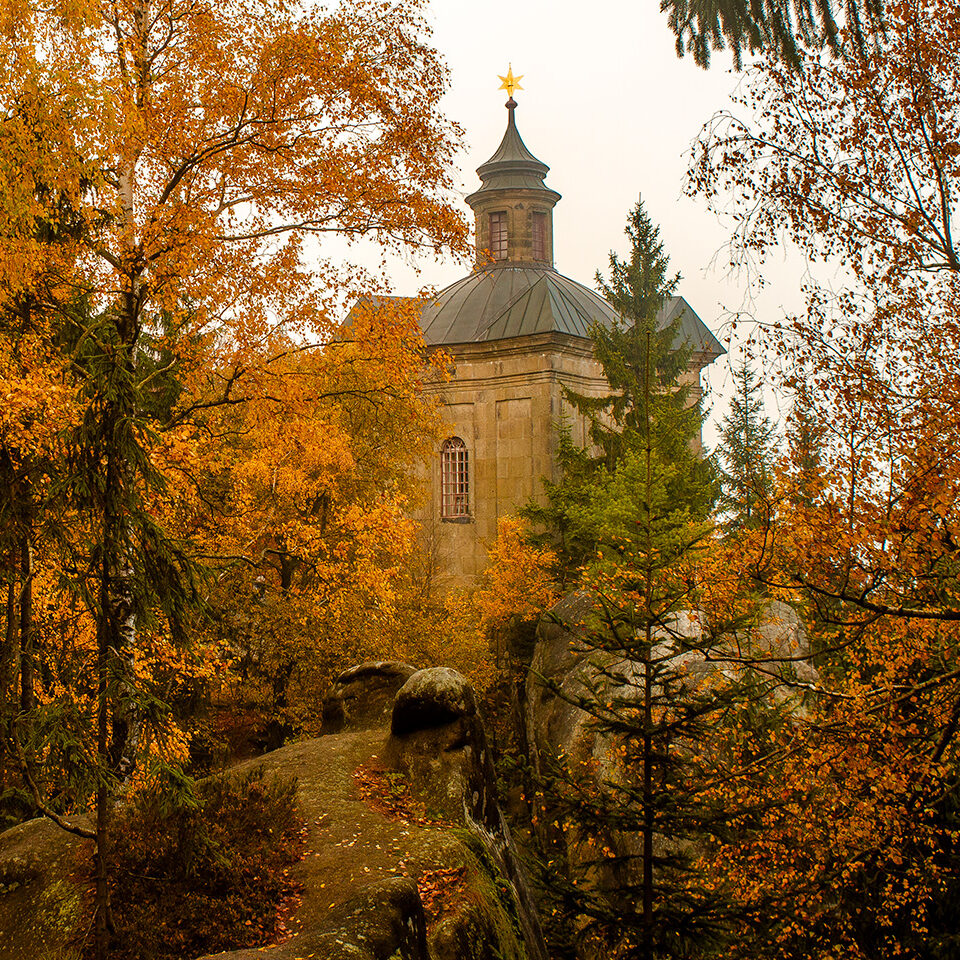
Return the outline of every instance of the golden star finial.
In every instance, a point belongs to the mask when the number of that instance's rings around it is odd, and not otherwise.
[[[519,81],[524,76],[514,77],[512,70],[512,63],[508,67],[508,72],[506,76],[497,75],[502,82],[500,89],[508,91],[508,96],[512,99],[514,90],[520,90],[525,89],[520,85]]]

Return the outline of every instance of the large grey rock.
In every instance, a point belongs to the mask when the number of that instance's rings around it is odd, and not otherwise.
[[[450,820],[464,824],[480,842],[487,857],[510,888],[522,934],[522,941],[529,960],[548,960],[534,900],[497,800],[496,777],[471,684],[460,673],[449,668],[432,668],[413,674],[396,696],[390,735],[383,755],[387,765],[405,775],[412,793],[424,801],[428,809]],[[438,942],[444,946],[438,955],[444,960],[493,960],[497,953],[490,946],[501,939],[484,933],[485,919],[477,914],[471,922],[442,933]]]
[[[395,694],[417,670],[412,665],[399,661],[370,661],[350,668],[339,675],[323,704],[322,734],[337,733],[346,730],[368,729],[386,725],[390,721]]]
[[[461,674],[450,668],[438,667],[419,671],[411,676],[396,695],[391,723],[391,733],[385,752],[385,763],[406,775],[413,791],[424,799],[430,809],[444,818],[459,821],[465,817],[465,808],[484,821],[495,806],[494,777],[482,723],[478,714],[472,686]]]
[[[643,665],[615,653],[592,649],[583,639],[596,602],[590,594],[578,591],[562,599],[542,621],[527,681],[527,735],[537,770],[545,758],[599,761],[603,771],[610,744],[597,735],[595,720],[575,702],[583,695],[625,700],[641,696]],[[711,639],[707,619],[697,611],[678,611],[665,626],[658,628],[652,655],[670,679],[676,694],[702,685],[719,671],[732,678],[752,674],[770,684],[775,701],[794,700],[798,711],[820,677],[810,660],[809,642],[799,614],[785,602],[771,601],[761,611],[754,625]]]
[[[89,923],[87,888],[84,875],[89,869],[91,858],[90,844],[66,833],[48,819],[35,819],[16,826],[0,834],[0,957],[21,960],[80,960],[77,932]],[[82,826],[91,827],[85,817]]]
[[[596,649],[588,641],[597,606],[595,596],[579,591],[566,596],[542,619],[526,685],[526,729],[531,763],[538,774],[548,774],[555,765],[589,770],[600,791],[624,782],[628,773],[622,767],[620,741],[577,703],[583,699],[624,710],[635,708],[638,721],[644,694],[645,665],[617,651]],[[733,681],[752,679],[767,687],[774,701],[800,714],[819,677],[809,658],[809,643],[799,616],[787,603],[771,602],[759,614],[755,622],[727,635],[714,636],[706,619],[698,610],[679,611],[655,631],[651,658],[657,665],[653,696],[661,702],[710,689],[720,674]],[[542,846],[556,852],[557,862],[565,862],[572,876],[614,902],[628,877],[643,847],[638,833],[615,831],[604,839],[618,856],[609,864],[598,865],[592,841],[573,820],[565,822],[563,812],[544,807],[535,826]],[[580,960],[604,960],[620,948],[613,943],[579,951]],[[653,838],[658,856],[677,851],[667,849],[662,838]]]

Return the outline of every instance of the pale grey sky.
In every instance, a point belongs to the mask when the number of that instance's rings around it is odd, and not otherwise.
[[[726,56],[718,55],[707,72],[696,66],[691,57],[679,58],[657,0],[552,0],[485,0],[477,5],[456,0],[432,0],[429,17],[434,29],[433,41],[451,68],[451,87],[443,103],[446,113],[466,130],[466,149],[459,159],[458,182],[464,197],[479,184],[474,169],[496,150],[506,125],[505,92],[497,89],[510,63],[524,88],[516,93],[518,127],[528,148],[551,168],[546,182],[563,195],[554,212],[556,269],[593,288],[595,270],[605,269],[610,248],[625,251],[623,229],[627,214],[639,194],[661,234],[673,268],[683,275],[680,292],[724,343],[730,313],[745,309],[767,319],[799,305],[799,266],[770,263],[766,269],[773,281],[756,300],[748,295],[746,276],[731,273],[724,247],[730,231],[700,200],[682,195],[691,142],[714,112],[731,106],[729,95],[740,81]],[[422,283],[443,287],[467,272],[461,264],[422,262],[419,278],[399,259],[387,265],[396,292],[414,292]],[[714,395],[713,423],[705,437],[711,446],[716,442],[716,422],[726,409],[727,363],[718,361],[708,379]]]

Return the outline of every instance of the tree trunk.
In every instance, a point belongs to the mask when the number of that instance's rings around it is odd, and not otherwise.
[[[109,715],[108,695],[111,645],[110,640],[111,627],[109,612],[110,597],[109,580],[110,561],[107,552],[110,536],[108,512],[105,508],[103,522],[103,554],[101,558],[100,594],[100,608],[97,623],[97,756],[100,769],[96,800],[96,836],[94,857],[95,877],[95,960],[107,960],[109,941],[108,917],[109,913],[109,889],[107,881],[106,854],[108,839],[107,833],[112,797],[107,785],[111,767],[108,735]],[[107,498],[111,495],[108,472]]]
[[[16,582],[12,579],[8,585],[5,609],[4,645],[0,662],[0,680],[5,705],[9,702],[11,709],[15,712],[14,706],[17,698],[17,667],[19,650],[18,637],[17,608],[17,597]]]
[[[142,713],[135,690],[135,656],[138,640],[135,576],[126,501],[133,488],[132,468],[118,442],[117,426],[136,417],[137,409],[115,409],[114,429],[107,435],[112,446],[108,453],[108,471],[113,467],[116,484],[115,514],[110,525],[113,539],[112,562],[108,571],[108,603],[111,639],[118,677],[113,716],[112,759],[122,782],[127,782],[135,770],[142,726]],[[120,162],[118,179],[122,227],[121,238],[124,288],[117,318],[117,330],[122,348],[116,362],[126,364],[125,373],[132,377],[136,368],[141,325],[141,297],[145,267],[141,260],[136,213],[137,168],[143,145],[133,140],[129,154]],[[151,24],[150,0],[137,0],[132,9],[134,28],[128,53],[132,64],[132,109],[141,113],[150,107],[150,59],[148,53],[148,36]]]
[[[642,789],[643,821],[642,902],[644,938],[642,947],[644,960],[653,958],[653,837],[654,833],[653,788],[652,688],[653,682],[651,658],[652,650],[653,568],[652,492],[653,488],[652,463],[652,442],[650,416],[651,373],[650,366],[651,335],[648,327],[646,334],[644,381],[645,482],[644,508],[645,541],[645,629],[643,655],[644,676],[643,725],[643,785]]]
[[[142,724],[142,714],[135,688],[135,656],[137,644],[137,622],[134,598],[134,569],[130,559],[129,526],[125,501],[132,482],[128,464],[119,450],[108,451],[108,472],[105,527],[103,549],[108,564],[106,574],[107,594],[105,598],[108,629],[108,651],[117,680],[114,696],[111,754],[111,765],[122,783],[127,783],[135,771]],[[114,408],[106,418],[115,424],[129,412]]]
[[[642,880],[643,900],[642,904],[644,933],[643,952],[644,960],[651,960],[653,953],[653,867],[654,863],[653,780],[652,701],[651,631],[649,621],[646,630],[644,657],[643,754],[643,841]]]
[[[32,581],[33,577],[33,546],[30,534],[30,519],[28,513],[27,522],[27,530],[22,537],[21,546],[21,588],[19,610],[20,644],[20,709],[25,714],[34,708],[35,702],[34,676],[33,605]]]

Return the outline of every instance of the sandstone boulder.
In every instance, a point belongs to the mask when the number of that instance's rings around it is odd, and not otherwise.
[[[482,845],[483,857],[501,877],[520,924],[523,947],[530,960],[546,960],[546,951],[533,897],[498,803],[495,772],[471,684],[456,671],[448,668],[432,668],[413,674],[396,696],[389,738],[383,755],[386,764],[404,775],[413,794],[440,816],[466,826]],[[494,960],[498,955],[493,945],[503,939],[490,929],[491,917],[474,910],[463,914],[455,926],[438,929],[434,942],[438,960]]]
[[[391,732],[396,736],[448,726],[475,716],[477,711],[473,689],[469,682],[455,670],[443,666],[419,671],[410,676],[396,694],[391,719]]]
[[[485,733],[477,710],[472,686],[461,674],[449,668],[439,667],[422,670],[412,675],[396,695],[391,723],[391,733],[385,753],[385,762],[406,776],[414,793],[422,798],[429,808],[443,818],[460,822],[469,815],[482,822],[497,821],[493,766],[487,750]]]
[[[293,744],[234,768],[238,776],[262,766],[267,776],[296,777],[298,803],[305,826],[303,859],[289,869],[302,891],[302,903],[289,922],[291,937],[283,943],[240,949],[217,955],[218,960],[297,960],[312,956],[326,960],[546,960],[538,928],[530,918],[531,902],[516,874],[516,860],[507,834],[464,822],[462,797],[459,830],[444,822],[412,822],[393,815],[364,796],[360,785],[369,782],[369,771],[382,769],[388,731],[381,727],[339,733]],[[22,960],[79,960],[81,935],[90,927],[89,844],[68,835],[47,821],[36,820],[0,834],[0,958]],[[426,915],[419,883],[436,899],[436,877],[456,877],[444,893],[442,915]],[[471,756],[482,756],[482,728],[471,733]],[[464,737],[480,719],[474,707],[464,717]],[[469,711],[473,693],[466,684],[458,701]],[[466,748],[446,739],[451,757]],[[488,820],[499,816],[492,791]]]
[[[35,819],[13,827],[0,835],[0,957],[26,960],[79,960],[79,933],[90,921],[86,915],[90,854],[90,844],[64,832],[49,820]]]
[[[317,955],[330,960],[431,960],[427,942],[426,920],[416,881],[407,877],[396,877],[374,883],[331,915],[315,943],[318,948]]]
[[[562,599],[542,621],[527,681],[526,730],[534,764],[539,770],[543,758],[565,756],[574,760],[596,759],[603,766],[609,744],[597,735],[594,719],[575,702],[584,695],[628,700],[641,694],[643,665],[612,652],[593,649],[584,641],[585,630],[595,604],[592,595],[579,591]],[[733,676],[752,671],[775,686],[774,695],[779,702],[790,697],[798,709],[819,675],[810,660],[809,642],[799,614],[785,602],[773,601],[764,606],[755,624],[711,640],[708,652],[702,645],[709,636],[709,626],[703,615],[695,611],[678,611],[667,624],[656,631],[657,643],[651,654],[664,672],[672,675],[678,695],[684,686],[696,687],[718,671]]]
[[[396,693],[416,671],[415,667],[400,661],[369,661],[350,668],[339,675],[323,705],[322,733],[326,734],[384,726],[389,723]]]

